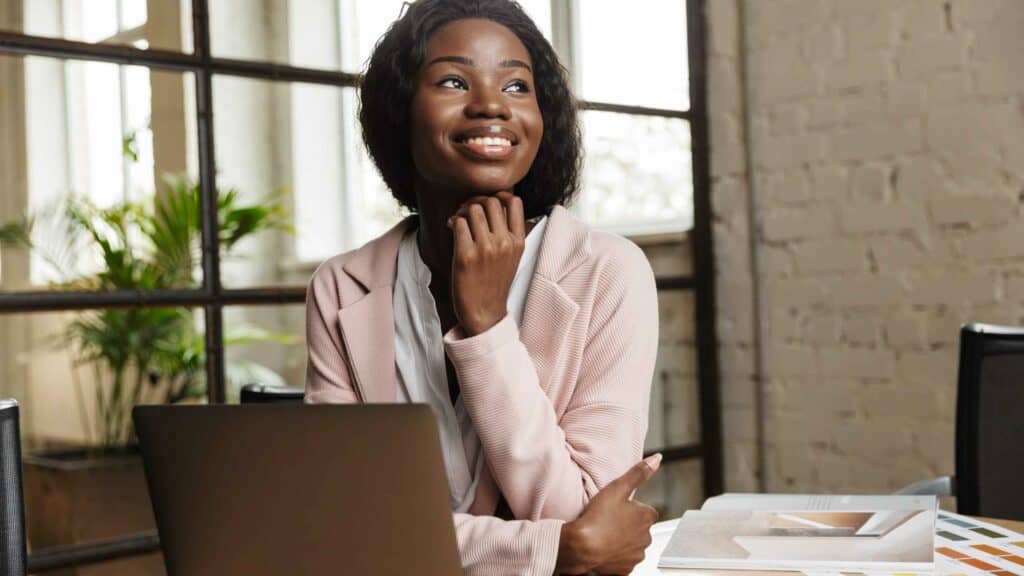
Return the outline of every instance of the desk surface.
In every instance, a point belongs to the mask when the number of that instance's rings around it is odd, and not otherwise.
[[[680,572],[669,569],[657,569],[658,558],[666,545],[679,520],[670,520],[655,524],[651,529],[653,541],[647,550],[644,561],[635,567],[630,576],[653,576],[677,574]],[[1007,520],[984,518],[978,519],[993,523],[1013,531],[1024,534],[1024,522]]]
[[[1024,521],[1019,521],[996,519],[982,517],[978,517],[979,520],[993,523],[1012,531],[1024,534]]]

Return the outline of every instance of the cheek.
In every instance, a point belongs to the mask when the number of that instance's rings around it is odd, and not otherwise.
[[[432,110],[429,103],[414,98],[410,108],[410,136],[409,140],[414,164],[420,173],[433,171],[431,166],[437,162],[436,158],[444,142],[444,132],[440,126],[438,120],[431,112],[437,110]]]
[[[532,113],[526,117],[523,124],[524,130],[528,135],[528,139],[530,146],[528,154],[531,165],[535,158],[544,135],[544,123],[541,115],[539,109],[535,108]]]

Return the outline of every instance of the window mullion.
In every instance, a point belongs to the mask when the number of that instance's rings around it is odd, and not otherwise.
[[[579,93],[580,84],[577,64],[579,60],[578,56],[579,48],[577,31],[579,10],[577,0],[551,0],[552,43],[563,64],[570,74],[570,82],[574,92]]]
[[[552,43],[563,65],[569,73],[569,82],[574,94],[578,97],[580,93],[581,81],[580,83],[578,30],[579,14],[578,0],[551,0],[551,11]],[[578,217],[584,218],[587,211],[587,194],[579,194],[569,210]]]

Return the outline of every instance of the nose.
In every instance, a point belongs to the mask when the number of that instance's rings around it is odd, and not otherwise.
[[[478,89],[471,100],[466,106],[465,111],[466,116],[470,118],[499,118],[503,120],[509,120],[511,113],[500,92],[487,89]]]

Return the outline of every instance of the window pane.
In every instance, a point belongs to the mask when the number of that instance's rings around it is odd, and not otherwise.
[[[219,76],[214,79],[215,124],[218,185],[222,192],[235,188],[239,206],[258,204],[284,213],[283,220],[295,230],[259,230],[247,236],[233,248],[221,269],[226,286],[279,285],[292,271],[356,247],[391,227],[402,215],[365,154],[355,116],[355,89],[315,85],[279,83]]]
[[[342,51],[344,70],[353,72],[362,71],[369,59],[376,43],[379,39],[404,10],[402,0],[341,0],[342,10],[341,22],[344,29]]]
[[[579,20],[578,85],[585,100],[671,109],[687,109],[689,105],[689,86],[686,11],[685,0],[647,0],[639,4],[617,2],[579,1]]]
[[[192,52],[191,0],[160,0],[149,3],[152,11],[147,10],[147,0],[4,0],[8,3],[21,2],[24,11],[19,14],[17,10],[0,13],[0,30],[91,43],[132,45],[143,49],[151,47],[188,53]]]
[[[0,56],[0,80],[12,97],[0,97],[0,114],[23,120],[0,133],[0,146],[12,156],[11,169],[0,172],[0,187],[6,198],[0,209],[0,290],[53,289],[92,289],[181,287],[198,283],[198,277],[167,270],[169,246],[161,245],[150,225],[158,215],[154,205],[155,191],[168,189],[164,177],[171,176],[194,183],[194,91],[192,74],[152,70],[142,67],[38,57]],[[179,254],[188,257],[188,246],[183,246]],[[105,247],[93,234],[110,243]],[[34,248],[25,248],[29,238]],[[31,231],[23,224],[32,221]]]
[[[210,0],[211,40],[213,55],[220,57],[281,63],[294,66],[358,72],[363,70],[378,40],[403,12],[405,0],[283,0],[272,3],[254,3],[248,0]],[[549,0],[527,0],[521,3],[545,35],[550,38],[551,21]]]
[[[227,402],[239,403],[239,392],[245,384],[304,387],[307,354],[305,342],[305,308],[303,304],[269,306],[240,306],[224,308],[225,369]]]
[[[147,20],[147,0],[121,0],[121,19],[120,24],[122,29],[130,29],[145,24]]]
[[[24,491],[28,537],[35,553],[46,548],[126,536],[155,529],[143,471],[137,451],[127,447],[134,443],[130,422],[131,406],[141,403],[162,403],[172,399],[201,399],[205,394],[202,347],[203,337],[202,313],[183,309],[120,310],[0,315],[0,397],[15,397],[20,404],[24,462]],[[124,560],[96,569],[96,574],[117,568],[119,574],[156,574],[164,572],[159,553]]]
[[[352,72],[362,71],[369,59],[376,43],[389,27],[403,12],[404,0],[341,0],[342,12],[341,22],[343,27],[342,42],[343,69]],[[545,36],[550,39],[551,27],[550,0],[525,0],[518,2],[534,21]]]
[[[212,54],[219,57],[276,62],[304,67],[339,69],[338,0],[290,0],[268,3],[245,0],[209,0],[211,46]]]
[[[545,38],[551,41],[551,0],[518,0],[519,4],[527,14],[534,22]]]
[[[690,229],[693,223],[693,199],[689,124],[684,120],[593,111],[584,111],[582,115],[585,152],[582,188],[578,208],[586,219],[594,225],[624,233],[635,233]]]

